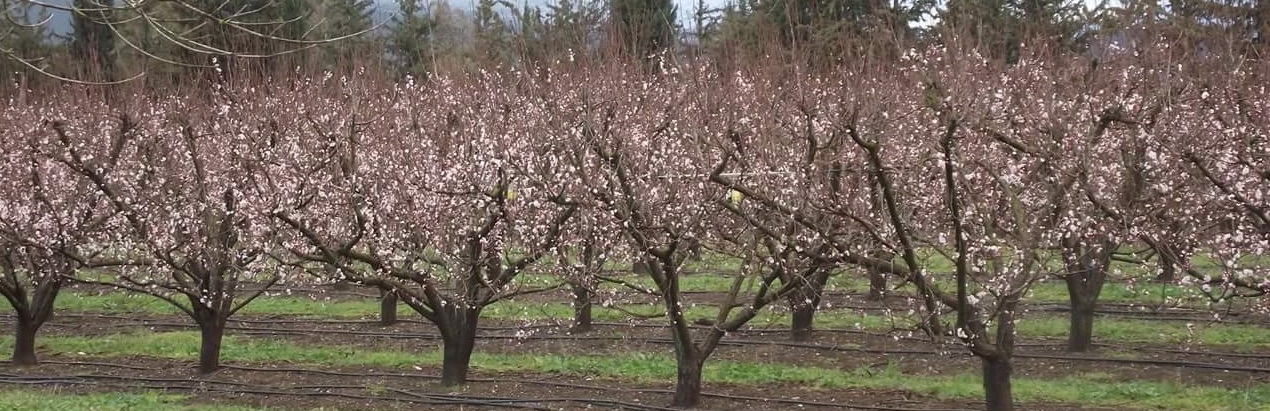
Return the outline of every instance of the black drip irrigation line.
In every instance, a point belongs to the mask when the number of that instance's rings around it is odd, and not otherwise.
[[[1185,321],[1199,323],[1233,324],[1240,325],[1269,325],[1270,321],[1253,318],[1245,318],[1246,314],[1224,314],[1222,319],[1216,321],[1211,315],[1198,312],[1195,316],[1175,315],[1164,316],[1158,313],[1142,312],[1126,310],[1100,310],[1095,312],[1104,316],[1147,321]],[[242,319],[231,319],[230,323],[251,324],[275,324],[298,323],[380,325],[380,321],[373,319],[347,319],[298,318],[256,319],[246,318]],[[82,318],[97,318],[130,321],[151,324],[156,322],[133,317],[105,314],[81,313],[58,314],[59,317]],[[480,330],[515,330],[553,328],[567,328],[568,324],[564,322],[543,324],[530,324],[514,326],[480,326]],[[629,322],[594,322],[593,325],[600,326],[643,328],[664,328],[665,324],[641,321]],[[881,336],[889,336],[889,334],[849,329],[834,329],[824,328],[817,331],[848,333]],[[731,332],[735,334],[748,333],[788,332],[788,329],[748,328]],[[1069,308],[1057,306],[1037,308],[1048,312],[1070,312]],[[397,323],[412,324],[428,324],[425,320],[401,319]],[[694,326],[694,328],[709,329],[709,326]],[[51,326],[62,326],[54,321]],[[0,318],[7,318],[12,316],[5,315]]]
[[[225,365],[221,369],[254,372],[302,373],[350,377],[411,378],[437,380],[441,378],[437,374],[380,372],[352,372],[286,367],[257,367],[233,365]],[[705,392],[702,396],[714,398],[808,406],[832,407],[845,409],[887,411],[969,411],[962,409],[906,408],[902,407],[851,405],[781,398],[754,397],[730,394],[718,394]],[[633,392],[655,394],[673,394],[672,390],[642,388],[628,388],[582,384],[543,380],[530,380],[511,378],[469,378],[469,382],[514,383],[606,391]],[[513,399],[481,396],[482,400],[496,401],[539,402],[573,402],[609,406],[619,406],[623,408],[646,410],[672,410],[667,408],[637,404],[623,403],[602,399],[562,398],[538,399]],[[54,377],[22,377],[18,379],[30,379],[26,384],[73,383],[78,382],[68,379],[89,377],[106,379],[115,378],[132,379],[128,377],[71,375]],[[68,361],[43,361],[48,364],[102,366],[134,369],[159,370],[154,368],[108,363]],[[229,385],[256,386],[243,383],[175,378],[147,378],[146,381],[167,383],[200,382]],[[287,387],[291,389],[320,389],[324,388],[369,389],[369,387],[358,386],[311,385]],[[396,400],[392,398],[359,396],[355,398],[383,401]],[[0,383],[9,383],[4,378],[16,376],[0,374]],[[439,395],[411,393],[414,395],[426,395],[434,397]],[[224,392],[245,392],[241,390],[228,390]],[[275,395],[295,395],[287,392]],[[156,388],[173,388],[161,386]],[[449,403],[442,405],[456,405]]]
[[[1270,374],[1270,368],[1241,366],[1189,361],[1118,358],[1060,355],[1016,353],[1013,358],[1028,359],[1041,359],[1083,362],[1101,362],[1218,370],[1265,374]],[[972,355],[964,350],[872,349],[779,341],[757,341],[732,339],[721,341],[719,345],[736,347],[764,345],[837,352],[854,352],[878,355],[946,355],[967,356]],[[363,336],[373,338],[406,339],[439,339],[440,335],[431,333],[392,333],[346,330],[329,330],[236,326],[226,326],[227,330],[232,330],[244,335],[311,335],[317,333]],[[480,334],[477,338],[513,340],[613,341],[644,342],[655,344],[674,344],[672,339],[661,337],[598,336],[592,335],[502,335]],[[165,327],[194,328],[193,324],[143,321],[144,325]],[[1233,355],[1243,358],[1269,358],[1253,354]],[[1208,355],[1199,351],[1180,351],[1185,354]],[[1230,353],[1218,353],[1210,356],[1226,356]],[[834,331],[819,328],[817,331]],[[858,330],[839,330],[844,332]]]
[[[1015,353],[1012,358],[1021,359],[1040,359],[1070,361],[1104,362],[1143,365],[1168,366],[1183,368],[1194,368],[1241,372],[1270,374],[1270,368],[1238,366],[1221,364],[1171,360],[1156,360],[1060,355],[1020,353]],[[787,347],[813,349],[840,352],[854,352],[881,355],[946,355],[971,356],[974,354],[961,350],[955,350],[944,352],[933,350],[919,350],[915,349],[901,350],[872,349],[836,346],[827,346],[789,342],[771,342],[771,344]]]
[[[395,401],[434,405],[449,405],[495,407],[537,410],[552,410],[536,404],[553,403],[575,403],[641,411],[675,411],[670,408],[649,405],[629,403],[616,400],[566,397],[552,398],[521,398],[447,394],[419,393],[396,388],[384,388],[384,392],[391,392],[406,397],[375,396],[341,393],[336,390],[359,390],[370,391],[379,388],[359,385],[302,385],[283,387],[218,380],[200,379],[135,377],[91,375],[73,375],[69,376],[37,376],[0,378],[0,384],[45,385],[78,385],[171,390],[187,390],[195,392],[208,392],[286,396],[323,396],[378,401]],[[125,381],[133,384],[111,383],[102,383],[98,380]],[[227,389],[220,386],[233,387]]]
[[[898,408],[894,407],[850,405],[783,398],[758,397],[727,394],[720,394],[703,392],[702,396],[706,397],[747,401],[778,403],[794,405],[830,407],[861,410],[896,411],[972,411],[961,409]],[[499,383],[517,383],[531,385],[541,385],[565,388],[585,389],[601,391],[632,392],[658,394],[675,394],[672,390],[644,388],[629,388],[583,384],[544,380],[532,380],[512,378],[469,378],[468,382]],[[222,368],[258,372],[273,372],[306,373],[340,376],[355,377],[423,378],[430,379],[440,379],[440,376],[434,374],[373,372],[369,373],[332,371],[300,368],[280,368],[233,366],[226,366]]]
[[[1223,357],[1257,359],[1270,359],[1270,353],[1250,353],[1223,351],[1203,351],[1180,349],[1175,349],[1152,347],[1133,347],[1120,344],[1102,343],[1095,343],[1096,346],[1117,349],[1146,352],[1155,352],[1186,355],[1203,356]]]
[[[439,339],[439,333],[396,333],[341,330],[288,329],[280,328],[239,326],[226,327],[247,335],[308,335],[318,332],[323,333],[365,336],[375,338],[408,339]],[[1099,361],[1171,366],[1262,373],[1270,372],[1267,368],[1227,366],[1218,364],[1159,360],[1146,360],[1017,354],[1015,358],[1031,358],[1079,361]],[[720,343],[728,346],[769,345],[837,351],[851,351],[881,354],[941,355],[944,352],[929,350],[870,350],[775,341],[749,341],[732,339]],[[533,340],[598,340],[645,341],[653,343],[671,343],[669,339],[661,338],[605,336],[571,335],[500,335],[482,334],[477,337],[484,339]],[[194,328],[193,324],[149,320],[123,316],[102,314],[66,314],[65,317],[98,318],[133,321],[140,326]],[[377,321],[363,320],[350,321],[338,320],[291,319],[232,320],[231,323],[254,324],[335,323],[379,324]],[[1210,353],[1199,351],[1154,349],[1154,351],[1194,355],[1225,356],[1247,358],[1270,358],[1270,355],[1231,353]],[[523,326],[480,327],[484,331],[539,329],[563,329],[565,326],[550,324],[536,324]],[[663,328],[661,324],[596,322],[595,326],[639,328]],[[892,334],[871,332],[861,330],[823,328],[816,332],[852,333],[891,338]],[[749,334],[786,333],[786,329],[749,328],[731,334]],[[905,338],[916,341],[926,341],[919,338]],[[693,326],[702,329],[708,329],[708,326]]]
[[[151,367],[140,366],[125,364],[103,362],[83,361],[71,361],[49,360],[39,360],[40,365],[48,364],[53,365],[80,365],[106,367],[145,371],[157,371],[158,369]]]
[[[231,318],[227,323],[252,324],[337,324],[383,326],[378,319],[335,319],[284,317],[282,318]],[[172,323],[161,320],[108,314],[88,313],[58,313],[57,318],[105,319],[127,321],[131,323],[126,325],[152,325],[171,324],[176,327],[178,323]],[[555,324],[530,324],[514,326],[480,326],[479,330],[516,330],[535,329],[568,328],[569,324],[561,323]],[[397,324],[416,324],[432,326],[429,322],[423,320],[407,319],[398,319]],[[61,324],[54,322],[47,323],[51,326],[65,326],[68,324]],[[0,319],[7,319],[12,315],[0,315]],[[180,323],[181,326],[187,325],[192,326],[192,324]],[[164,317],[161,314],[150,318]],[[650,324],[646,326],[658,326]]]
[[[907,408],[897,407],[852,405],[781,398],[756,397],[732,394],[720,394],[704,392],[700,395],[705,397],[738,400],[758,402],[765,402],[804,406],[816,406],[841,408],[851,410],[914,411],[972,411],[974,410],[956,409]],[[582,384],[548,381],[540,381],[513,379],[494,379],[481,379],[487,382],[493,382],[504,381],[554,386],[570,388],[577,388],[662,394],[672,395],[675,391],[660,389],[633,389],[617,388]]]
[[[379,320],[341,320],[293,318],[289,319],[231,319],[228,323],[251,324],[356,324],[380,326]],[[58,317],[92,318],[126,320],[130,322],[116,325],[123,326],[164,326],[193,328],[195,324],[185,323],[175,323],[152,319],[103,314],[80,313],[60,315]],[[554,329],[567,330],[569,325],[561,323],[531,324],[511,326],[478,326],[479,331],[522,331],[528,329]],[[666,324],[639,322],[592,322],[594,327],[628,328],[665,328]],[[854,329],[826,328],[816,328],[817,332],[853,334],[892,338],[894,334]],[[786,334],[790,331],[786,328],[748,328],[729,332],[734,335],[771,334]],[[399,320],[398,323],[409,324],[432,325],[427,322],[419,320]],[[57,327],[73,327],[77,325],[52,322],[46,326]],[[689,325],[690,328],[700,330],[711,330],[711,326]],[[913,341],[925,341],[917,338],[902,338]]]
[[[1207,369],[1223,371],[1242,372],[1260,374],[1270,374],[1270,368],[1241,366],[1221,364],[1173,360],[1156,360],[1098,357],[1065,356],[1038,354],[1016,354],[1015,358],[1061,360],[1066,361],[1090,361],[1112,363],[1120,363],[1140,365],[1169,366],[1168,367],[1186,368]]]
[[[409,378],[439,380],[441,376],[434,374],[415,373],[367,372],[347,372],[327,370],[286,367],[256,367],[236,365],[224,365],[221,369],[258,372],[302,373],[346,377]],[[784,398],[759,397],[703,392],[702,396],[714,398],[808,406],[832,407],[853,410],[904,411],[972,411],[961,409],[941,409],[851,405]],[[517,383],[529,385],[541,385],[565,388],[586,389],[600,391],[630,392],[671,395],[675,392],[671,390],[644,388],[629,388],[572,383],[544,380],[531,380],[512,378],[469,378],[468,382],[497,383]],[[54,362],[50,361],[46,363],[71,365],[82,364],[75,362]],[[95,365],[111,365],[100,363],[81,363]],[[656,406],[655,409],[667,409]],[[594,401],[608,401],[606,400],[590,400]]]
[[[1089,362],[1109,362],[1130,364],[1167,366],[1258,373],[1270,373],[1270,368],[1237,366],[1214,363],[1168,360],[1152,360],[1045,354],[1016,353],[1013,358],[1032,359],[1042,359]],[[910,349],[872,349],[780,341],[733,340],[720,341],[718,345],[736,347],[767,345],[791,348],[841,352],[855,352],[880,355],[953,355],[949,351]],[[483,339],[531,340],[581,340],[643,342],[658,344],[674,344],[673,339],[661,337],[635,337],[580,335],[479,335]],[[374,333],[340,330],[339,333],[377,337],[400,338],[412,338],[407,334],[396,334]],[[320,330],[288,330],[278,330],[296,335],[310,335]],[[271,335],[275,330],[252,329],[243,331],[249,334],[253,331],[257,331],[259,335]],[[415,334],[436,340],[440,335]],[[1239,355],[1245,358],[1266,358],[1270,356],[1260,356],[1246,355]],[[973,355],[961,350],[953,350],[959,355]],[[1199,352],[1190,351],[1193,355],[1205,355]],[[1226,356],[1227,353],[1219,353],[1214,356]]]
[[[1140,303],[1123,303],[1109,302],[1098,304],[1099,308],[1094,312],[1100,315],[1148,321],[1178,321],[1213,322],[1213,310],[1203,310],[1186,307],[1166,307]],[[1222,313],[1221,323],[1242,324],[1265,324],[1269,322],[1257,314],[1240,311]],[[830,312],[845,310],[866,311],[877,311],[894,310],[894,308],[883,305],[838,304],[831,307],[824,307],[819,311]],[[1070,313],[1070,307],[1065,304],[1052,302],[1025,303],[1022,308],[1046,312]],[[375,323],[375,320],[328,320],[332,322]],[[724,294],[717,291],[684,291],[688,294]],[[856,292],[839,292],[828,292],[828,296],[844,294],[863,294]],[[377,299],[377,296],[358,294],[359,298]],[[422,320],[403,319],[399,321],[422,323]],[[375,312],[367,312],[367,316],[373,316]],[[254,320],[233,320],[246,322]],[[75,314],[62,314],[68,316],[75,316]],[[1170,313],[1176,315],[1160,315]]]

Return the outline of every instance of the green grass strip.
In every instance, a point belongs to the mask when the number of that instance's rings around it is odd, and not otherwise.
[[[192,404],[186,403],[189,397],[150,391],[132,393],[122,392],[74,394],[66,393],[55,393],[37,390],[21,390],[5,389],[0,391],[0,410],[15,410],[32,411],[41,410],[54,411],[77,410],[110,411],[250,411],[267,409],[228,405]]]
[[[1017,400],[1073,403],[1150,410],[1211,411],[1264,409],[1270,402],[1270,385],[1261,384],[1247,390],[1235,390],[1218,387],[1143,380],[1118,381],[1106,376],[1095,375],[1047,379],[1019,377],[1014,378],[1015,396]],[[846,371],[814,367],[730,361],[709,361],[704,375],[708,382],[747,385],[796,384],[825,389],[899,389],[946,398],[977,399],[983,395],[978,375],[938,376],[906,375],[895,369]],[[472,364],[475,368],[489,372],[525,371],[599,377],[636,383],[665,383],[674,380],[675,366],[670,355],[628,351],[601,356],[554,354],[474,354]],[[353,346],[299,346],[283,342],[229,336],[224,340],[223,361],[245,363],[284,362],[322,367],[345,366],[406,368],[417,365],[437,366],[441,361],[439,349],[419,353],[369,350]],[[197,358],[198,334],[194,332],[144,332],[94,337],[53,337],[41,339],[41,343],[50,350],[99,357],[149,356],[189,361]],[[12,349],[12,338],[0,338],[0,351]]]

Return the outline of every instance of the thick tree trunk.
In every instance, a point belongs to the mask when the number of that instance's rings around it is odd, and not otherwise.
[[[1169,244],[1161,244],[1155,249],[1161,266],[1161,272],[1155,278],[1155,282],[1168,283],[1176,282],[1177,277],[1178,257],[1176,248]]]
[[[1083,298],[1073,295],[1070,299],[1070,324],[1069,333],[1068,350],[1072,352],[1084,352],[1089,351],[1092,347],[1093,325],[1096,305],[1092,299]]]
[[[592,293],[590,289],[579,284],[572,284],[571,286],[574,298],[573,302],[574,314],[574,321],[570,331],[574,333],[583,333],[592,330]]]
[[[1104,244],[1091,250],[1083,250],[1079,247],[1068,245],[1064,253],[1065,267],[1068,273],[1064,279],[1068,290],[1070,307],[1069,318],[1070,327],[1069,332],[1068,350],[1072,352],[1085,352],[1092,348],[1094,312],[1105,281],[1111,253],[1114,248],[1111,244]]]
[[[981,357],[986,404],[986,411],[1012,411],[1014,408],[1011,385],[1012,364],[1010,357],[1000,356]]]
[[[445,314],[448,318],[444,326],[448,329],[442,330],[443,340],[443,357],[441,385],[446,386],[456,386],[465,384],[467,380],[471,356],[474,350],[477,322],[479,310],[468,308],[459,308],[453,309],[447,308]]]
[[[1171,283],[1175,282],[1177,277],[1176,272],[1177,271],[1175,265],[1162,263],[1161,271],[1154,279],[1155,282],[1162,283]]]
[[[468,377],[468,373],[470,365],[470,360],[474,347],[474,339],[469,339],[466,341],[443,341],[444,348],[441,385],[446,386],[456,386],[465,384]]]
[[[23,366],[34,365],[38,363],[36,352],[35,338],[40,324],[25,318],[20,314],[16,326],[16,331],[12,361],[13,365]]]
[[[1088,271],[1074,271],[1066,277],[1066,281],[1069,294],[1069,326],[1068,351],[1075,352],[1086,352],[1092,348],[1092,344],[1094,316],[1098,298],[1106,275],[1102,272]]]
[[[813,328],[814,317],[822,298],[823,291],[829,275],[829,270],[821,270],[805,279],[805,283],[797,290],[789,294],[788,300],[791,311],[791,341],[807,341],[811,336]]]
[[[380,302],[380,324],[384,326],[390,326],[396,324],[398,321],[398,296],[394,293],[381,291]]]
[[[702,389],[702,371],[704,361],[696,356],[691,354],[680,352],[677,356],[677,379],[672,407],[693,408],[700,405]]]
[[[817,307],[809,303],[794,306],[791,311],[791,330],[790,337],[792,341],[800,342],[809,340],[812,336],[814,317]]]
[[[216,320],[208,320],[199,322],[201,334],[201,343],[199,353],[198,373],[202,375],[210,374],[216,371],[220,368],[220,354],[224,332],[224,322]]]
[[[867,299],[871,301],[880,301],[884,299],[887,291],[887,281],[886,274],[879,270],[874,268],[868,268],[869,284],[869,290]]]

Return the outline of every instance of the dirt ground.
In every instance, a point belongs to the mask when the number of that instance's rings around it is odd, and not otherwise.
[[[385,369],[232,363],[209,377],[194,376],[194,363],[150,358],[96,358],[41,349],[42,366],[19,368],[0,362],[0,387],[19,385],[72,392],[159,389],[192,396],[191,401],[287,408],[484,410],[509,408],[562,410],[601,409],[659,410],[669,404],[674,382],[644,384],[582,376],[527,372],[493,373],[474,368],[471,383],[459,389],[439,387],[437,368]],[[980,364],[962,346],[934,344],[924,337],[860,330],[818,330],[811,341],[792,344],[783,330],[751,329],[729,335],[711,359],[808,366],[848,371],[877,370],[894,365],[906,374],[973,376]],[[1024,340],[1017,349],[1015,371],[1018,377],[1052,378],[1096,373],[1104,378],[1194,382],[1236,388],[1270,382],[1270,353],[1236,353],[1220,347],[1182,347],[1167,345],[1102,345],[1093,353],[1073,354],[1064,351],[1062,341]],[[483,320],[477,353],[562,354],[598,355],[637,352],[672,352],[672,346],[661,319],[599,324],[591,333],[571,334],[564,323]],[[978,401],[942,399],[895,390],[822,389],[794,384],[739,386],[707,382],[704,410],[971,410],[983,408]],[[372,320],[318,320],[271,316],[239,316],[230,325],[227,335],[327,346],[355,346],[365,350],[401,350],[422,352],[436,350],[440,342],[434,326],[414,320],[411,312],[400,312],[404,322],[385,327]],[[102,335],[150,330],[192,330],[191,321],[181,316],[60,314],[41,331],[41,335]],[[1068,404],[1022,403],[1019,409],[1043,411],[1104,409]],[[11,330],[12,317],[0,316],[4,330]],[[868,303],[843,299],[838,306]]]

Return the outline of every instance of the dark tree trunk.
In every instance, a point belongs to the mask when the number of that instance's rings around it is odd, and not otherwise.
[[[441,384],[444,386],[456,386],[465,384],[468,377],[468,373],[470,365],[470,360],[474,347],[474,339],[467,339],[467,341],[455,340],[447,340],[443,341],[444,350],[443,359]]]
[[[220,354],[224,332],[224,321],[213,319],[199,322],[201,334],[201,343],[199,353],[198,373],[204,375],[210,374],[216,371],[220,368]]]
[[[574,312],[574,322],[570,331],[576,333],[583,333],[592,330],[592,293],[590,289],[579,284],[571,284],[571,286],[574,298],[573,302]]]
[[[447,328],[442,330],[443,342],[443,359],[441,385],[446,386],[458,386],[466,383],[470,366],[470,360],[474,349],[476,334],[477,320],[480,310],[472,308],[450,308],[446,307],[443,314],[447,317],[445,323],[440,326]]]
[[[1168,283],[1176,282],[1177,277],[1177,268],[1179,265],[1178,256],[1176,248],[1170,244],[1165,243],[1156,245],[1155,250],[1161,266],[1161,272],[1155,278],[1155,282]]]
[[[672,407],[693,408],[700,405],[702,389],[702,372],[704,360],[697,355],[683,350],[677,350],[677,379]]]
[[[1004,356],[985,356],[981,358],[983,370],[983,380],[986,402],[986,411],[1012,411],[1014,408],[1011,385],[1012,366],[1010,357]]]
[[[1162,262],[1161,272],[1155,277],[1154,281],[1160,283],[1171,283],[1175,282],[1177,277],[1176,272],[1176,267],[1172,264],[1167,264]]]
[[[799,342],[809,340],[812,334],[814,317],[816,310],[816,306],[811,304],[802,304],[795,306],[792,310],[791,315],[792,319],[791,324],[791,332],[790,336],[791,340]]]
[[[1089,270],[1073,272],[1066,277],[1066,281],[1069,294],[1069,328],[1068,351],[1075,352],[1088,352],[1092,347],[1093,325],[1097,302],[1105,277],[1105,271]]]
[[[19,314],[17,321],[14,348],[12,359],[13,364],[20,366],[35,365],[38,361],[36,354],[35,338],[40,324],[25,318],[27,316]]]
[[[1072,352],[1084,352],[1089,351],[1092,347],[1093,326],[1096,306],[1093,300],[1079,297],[1073,295],[1070,299],[1070,324],[1069,333],[1068,350]]]
[[[1085,352],[1092,348],[1094,314],[1101,291],[1105,282],[1111,254],[1115,247],[1110,242],[1090,247],[1084,246],[1076,240],[1068,239],[1065,243],[1063,252],[1064,264],[1067,274],[1064,278],[1068,290],[1070,305],[1069,320],[1070,326],[1069,333],[1068,350],[1072,352]]]
[[[38,284],[33,291],[29,302],[16,292],[6,293],[6,298],[14,308],[15,314],[15,336],[12,363],[19,366],[34,365],[38,363],[35,340],[39,329],[52,317],[55,301],[61,285],[57,280]]]
[[[396,324],[398,321],[398,298],[396,294],[392,292],[381,291],[380,302],[380,324],[384,326],[390,326]]]
[[[788,300],[791,311],[791,341],[807,341],[811,336],[813,328],[814,317],[822,298],[823,291],[829,275],[829,270],[820,270],[804,280],[805,284],[797,290],[789,294]]]
[[[869,290],[867,299],[871,301],[880,301],[884,299],[887,291],[887,281],[886,274],[875,268],[871,267],[868,268],[869,284]]]

